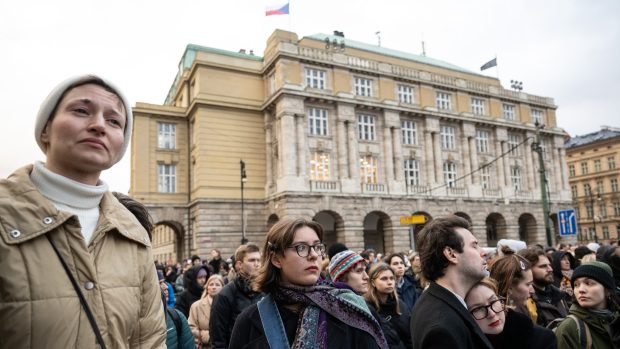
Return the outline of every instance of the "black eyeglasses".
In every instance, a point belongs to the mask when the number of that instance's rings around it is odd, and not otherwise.
[[[287,248],[291,248],[296,250],[297,253],[300,257],[305,258],[309,255],[311,247],[318,255],[323,256],[325,252],[326,248],[325,244],[321,243],[313,244],[315,245],[309,245],[304,243],[300,243],[295,245],[287,247]]]
[[[481,320],[487,317],[489,313],[489,310],[491,310],[495,313],[499,313],[505,310],[505,298],[500,298],[493,301],[488,305],[484,306],[479,306],[469,310],[470,312],[476,320]]]

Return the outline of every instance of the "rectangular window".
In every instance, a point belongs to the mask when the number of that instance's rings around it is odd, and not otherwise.
[[[158,122],[158,148],[163,149],[176,149],[176,124],[168,123]]]
[[[611,181],[610,182],[611,192],[618,192],[618,180],[617,178],[613,178],[609,180]]]
[[[471,101],[471,112],[475,115],[485,115],[485,104],[483,99],[477,98],[473,98],[472,96]]]
[[[314,152],[311,156],[310,165],[310,174],[311,180],[320,181],[326,181],[330,180],[330,161],[329,154],[325,153],[318,152]]]
[[[607,158],[608,162],[608,168],[611,170],[616,168],[615,158],[612,156]]]
[[[603,182],[602,180],[597,180],[596,183],[596,193],[599,194],[603,194],[604,191]]]
[[[586,218],[591,219],[593,218],[594,214],[593,210],[593,206],[591,204],[587,203],[586,205],[585,203],[586,213]]]
[[[437,92],[436,95],[436,107],[441,110],[451,110],[452,108],[451,98],[451,94],[446,92]]]
[[[492,188],[490,166],[483,166],[480,172],[481,176],[481,185],[483,189],[490,189]]]
[[[397,92],[398,92],[398,99],[400,103],[413,104],[414,99],[413,98],[413,87],[408,85],[403,85],[399,84]]]
[[[502,107],[502,114],[504,119],[509,120],[515,120],[516,118],[515,105],[509,104],[503,104]]]
[[[455,128],[451,126],[441,126],[440,128],[440,132],[442,148],[445,149],[455,149]]]
[[[355,94],[359,96],[371,97],[372,95],[372,80],[367,78],[357,77],[356,76],[354,82],[355,90]]]
[[[404,161],[405,174],[406,182],[408,186],[418,186],[420,183],[420,174],[419,161],[412,159],[408,159]]]
[[[306,82],[306,86],[317,89],[325,89],[326,83],[325,84],[326,78],[326,72],[322,70],[311,68],[305,68]]]
[[[308,108],[307,111],[308,118],[309,132],[312,135],[318,135],[323,136],[328,135],[328,113],[326,109],[316,108]]]
[[[176,193],[176,165],[158,164],[158,191],[164,193]]]
[[[582,162],[581,165],[581,169],[582,175],[584,175],[588,174],[588,163],[586,162]]]
[[[514,167],[511,167],[511,180],[513,187],[515,191],[518,191],[522,189],[521,172],[521,171],[520,167],[516,166],[512,166]]]
[[[375,116],[359,114],[358,117],[358,136],[360,140],[371,141],[375,141]]]
[[[569,175],[570,177],[574,177],[576,174],[575,167],[572,163],[570,166],[569,164]]]
[[[609,239],[609,230],[608,226],[603,226],[603,238],[605,239]]]
[[[375,158],[371,155],[367,155],[360,158],[360,174],[362,183],[366,183],[373,184],[377,183],[377,163]]]
[[[594,159],[594,171],[596,172],[600,172],[601,170],[601,161],[600,159],[596,159],[595,161]]]
[[[614,202],[614,215],[616,216],[620,216],[620,202]]]
[[[510,155],[515,156],[521,156],[521,149],[520,145],[522,141],[522,139],[520,135],[508,133],[508,150],[510,151]]]
[[[417,143],[417,132],[416,123],[412,121],[402,121],[401,125],[402,137],[402,142],[403,144],[412,145],[416,145]]]
[[[577,185],[571,185],[571,189],[572,197],[575,198],[578,196],[578,190]]]
[[[540,124],[540,125],[544,124],[544,114],[542,110],[538,109],[532,109],[531,114],[532,119],[532,123],[536,124]]]
[[[476,144],[477,152],[480,153],[488,153],[489,151],[489,133],[488,131],[476,130]]]
[[[455,163],[450,161],[446,161],[443,165],[444,178],[444,182],[447,186],[451,188],[456,187],[457,171],[456,165]]]
[[[601,203],[599,206],[599,213],[601,218],[607,218],[607,214],[606,207],[605,203]]]
[[[584,195],[587,196],[591,196],[592,194],[591,188],[590,184],[586,183],[585,185],[584,183]]]

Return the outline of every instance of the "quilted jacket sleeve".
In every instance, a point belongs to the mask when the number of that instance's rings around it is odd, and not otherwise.
[[[153,265],[150,248],[148,250],[148,258],[143,262],[144,274],[142,288],[141,307],[139,325],[138,344],[139,348],[166,348],[166,336],[165,317],[159,284],[156,271]]]

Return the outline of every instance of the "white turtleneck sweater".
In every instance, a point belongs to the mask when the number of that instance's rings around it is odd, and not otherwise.
[[[81,231],[86,245],[90,243],[93,234],[96,228],[99,217],[100,211],[99,205],[103,196],[108,190],[108,185],[104,182],[100,180],[98,185],[94,186],[81,183],[55,173],[45,168],[44,163],[37,161],[34,165],[30,178],[41,194],[51,201],[57,209],[68,212],[77,216],[82,227]]]

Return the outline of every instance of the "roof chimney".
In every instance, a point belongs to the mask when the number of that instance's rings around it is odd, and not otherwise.
[[[333,33],[334,36],[336,36],[344,38],[345,36],[343,32],[334,30]]]
[[[246,54],[246,50],[242,48],[242,49],[239,50],[239,53],[244,54]]]

